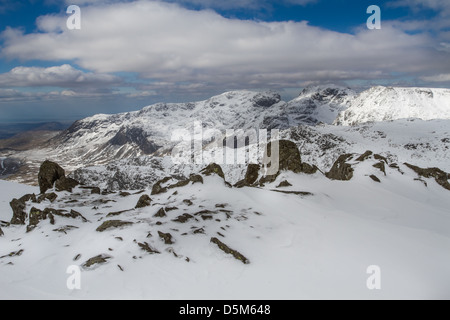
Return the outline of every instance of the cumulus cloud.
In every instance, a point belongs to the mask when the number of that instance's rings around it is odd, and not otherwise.
[[[54,72],[43,69],[19,69],[0,76],[0,85],[11,83],[20,86],[52,84],[72,88],[78,84],[111,84],[118,81],[112,74],[119,72],[136,73],[143,83],[137,88],[143,92],[128,95],[135,97],[155,93],[181,91],[195,93],[200,93],[240,88],[291,88],[306,82],[384,79],[390,78],[393,72],[411,76],[450,73],[449,53],[436,47],[435,41],[428,34],[410,34],[392,24],[384,23],[383,29],[373,31],[363,27],[350,34],[336,32],[311,26],[306,22],[268,22],[228,19],[210,10],[189,10],[178,5],[160,1],[136,1],[124,2],[110,1],[70,0],[71,4],[91,4],[82,8],[82,30],[67,30],[66,25],[67,16],[51,15],[40,17],[37,21],[38,31],[29,35],[18,29],[7,29],[1,35],[4,45],[1,52],[1,57],[25,60],[70,61],[94,73],[85,73],[67,66],[61,67]],[[284,0],[303,4],[309,1]],[[206,4],[210,0],[200,1]]]
[[[98,74],[80,71],[67,64],[64,65],[46,68],[36,67],[17,67],[6,73],[0,74],[0,87],[57,87],[68,88],[97,86],[110,86],[121,82],[120,78],[112,75],[104,74]]]

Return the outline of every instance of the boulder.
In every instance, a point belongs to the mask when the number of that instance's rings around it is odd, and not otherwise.
[[[174,243],[172,239],[172,235],[169,233],[164,233],[160,231],[158,231],[159,237],[163,240],[166,245],[170,245]]]
[[[158,181],[154,184],[152,188],[152,192],[151,195],[156,195],[161,194],[167,192],[167,188],[163,187],[162,188],[162,184],[164,184],[171,180],[173,178],[169,177],[167,177],[163,179]]]
[[[55,181],[55,188],[57,192],[65,191],[72,192],[73,188],[74,188],[79,185],[79,182],[71,178],[68,178],[64,176]],[[100,193],[100,192],[101,191],[97,192]]]
[[[25,202],[17,199],[13,199],[10,203],[10,205],[13,211],[13,216],[10,223],[13,225],[24,225],[27,215],[25,211],[26,206]]]
[[[339,157],[334,164],[331,169],[326,175],[329,179],[333,180],[348,181],[352,179],[354,170],[350,164],[349,164],[345,162],[352,158],[352,154],[344,154]]]
[[[213,163],[212,163],[202,170],[201,169],[201,173],[205,175],[205,176],[209,176],[213,174],[215,174],[224,179],[225,179],[225,177],[222,169],[220,165]]]
[[[47,160],[47,161],[43,162],[40,168],[38,176],[38,182],[40,189],[41,194],[45,193],[49,189],[53,188],[54,183],[59,179],[65,176],[65,171],[57,164],[53,162]]]
[[[0,237],[3,236],[4,236],[4,232],[2,230],[0,226]]]
[[[381,181],[378,177],[374,175],[370,175],[370,178],[374,181],[378,183],[381,183]]]
[[[290,187],[293,185],[291,184],[286,180],[282,181],[276,188]]]
[[[139,200],[135,207],[136,209],[141,208],[147,207],[151,205],[152,199],[147,195],[142,195]]]

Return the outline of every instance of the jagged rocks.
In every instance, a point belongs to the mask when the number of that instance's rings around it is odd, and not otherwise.
[[[10,205],[13,211],[13,216],[10,222],[13,225],[24,225],[27,215],[25,211],[26,206],[25,202],[17,199],[13,199],[10,203]]]
[[[158,234],[161,239],[165,241],[163,242],[167,245],[170,245],[174,243],[172,239],[172,235],[169,233],[164,233],[160,231],[158,231]]]
[[[158,211],[153,217],[159,218],[163,218],[167,216],[166,214],[166,210],[164,208],[160,208]]]
[[[53,188],[54,183],[59,179],[65,176],[65,171],[57,164],[53,162],[47,160],[47,161],[43,162],[40,169],[38,176],[38,183],[40,188],[40,192],[43,194],[49,189]]]
[[[282,181],[276,188],[290,187],[293,185],[291,184],[286,180]]]
[[[106,221],[95,230],[98,232],[103,232],[109,229],[114,228],[119,228],[129,226],[133,224],[132,222],[123,221],[117,220],[108,220],[110,221]]]
[[[225,179],[225,177],[222,169],[220,165],[213,163],[212,163],[202,170],[201,169],[201,173],[205,175],[205,176],[209,176],[213,174],[215,174],[224,179]]]
[[[136,209],[141,208],[147,207],[151,205],[152,199],[147,195],[142,195],[139,200],[135,207]]]
[[[106,264],[112,257],[107,255],[101,254],[86,261],[82,266],[83,268],[87,269],[92,267],[96,265]]]
[[[434,178],[439,185],[448,190],[450,190],[450,184],[447,179],[450,179],[450,174],[447,173],[438,168],[428,168],[426,169],[422,168],[406,163],[404,164],[420,176],[427,178]]]
[[[37,200],[37,203],[41,203],[43,201],[48,200],[53,203],[58,197],[59,196],[55,193],[46,193],[41,195],[40,195]]]
[[[138,246],[143,250],[150,254],[159,254],[161,253],[157,250],[151,247],[150,246],[147,242],[143,242],[145,243],[138,243]]]
[[[171,177],[167,177],[161,180],[160,180],[154,184],[152,188],[152,192],[151,195],[156,195],[161,194],[167,192],[167,188],[161,186],[166,183],[172,179]]]
[[[181,215],[177,217],[177,218],[172,221],[180,223],[185,223],[191,219],[195,218],[191,215],[186,213],[186,214]]]
[[[329,179],[333,180],[348,181],[353,177],[353,174],[354,170],[350,164],[349,164],[345,162],[352,158],[352,154],[344,154],[339,157],[336,161],[331,169],[326,175]]]
[[[383,172],[386,177],[386,169],[385,162],[381,161],[380,162],[374,165],[373,166],[373,167],[378,169],[382,172]]]
[[[373,155],[373,152],[371,151],[366,151],[365,153],[359,156],[356,160],[356,161],[361,162],[365,161],[366,160],[371,156]]]
[[[295,173],[313,174],[317,172],[318,168],[307,163],[303,163],[301,159],[301,155],[299,150],[297,146],[294,142],[287,140],[279,140],[279,168],[278,172],[274,175],[270,175],[264,176],[259,180],[259,184],[262,185],[274,182],[279,175],[281,171],[291,171]],[[267,146],[267,151],[271,153],[272,145],[272,141]]]
[[[68,178],[64,176],[55,181],[55,188],[57,192],[65,191],[72,192],[73,188],[74,188],[79,185],[79,182],[71,178]]]
[[[218,239],[214,237],[209,241],[215,244],[223,251],[228,254],[230,254],[236,259],[240,261],[245,264],[249,264],[250,262],[247,258],[237,251],[230,248]]]
[[[29,232],[33,230],[38,225],[40,221],[44,220],[47,218],[47,214],[40,210],[34,207],[30,210],[29,217],[29,224],[27,227],[27,232]]]
[[[257,180],[259,176],[259,172],[261,168],[261,166],[257,164],[249,164],[247,168],[246,174],[244,179],[238,182],[233,187],[240,188],[253,185]]]

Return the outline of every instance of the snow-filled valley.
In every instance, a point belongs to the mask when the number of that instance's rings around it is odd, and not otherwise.
[[[0,181],[0,299],[363,299],[450,299],[450,183],[450,147],[449,92],[437,89],[374,88],[358,93],[350,89],[333,86],[305,89],[297,99],[284,103],[276,93],[230,92],[198,103],[154,105],[135,113],[96,116],[76,122],[72,127],[39,148],[16,152],[9,150],[0,156],[18,159],[25,164],[18,173]],[[172,130],[191,126],[194,121],[202,121],[205,128],[230,129],[279,129],[282,142],[280,152],[280,171],[274,176],[265,177],[254,167],[245,165],[173,164],[170,155]],[[80,289],[70,290],[67,285],[72,275],[66,271],[72,266],[80,269]],[[379,290],[369,290],[368,283],[373,276],[367,269],[372,266],[379,267]],[[368,117],[374,110],[379,111],[375,118]]]

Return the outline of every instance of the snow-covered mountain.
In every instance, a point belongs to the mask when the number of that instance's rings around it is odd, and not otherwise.
[[[318,123],[332,124],[335,120],[340,112],[345,111],[350,105],[357,95],[356,92],[349,88],[330,85],[331,86],[317,86],[305,88],[298,97],[287,103],[286,112],[288,114],[290,127],[296,126],[301,123],[314,125]]]
[[[430,160],[433,165],[447,167],[439,161],[448,159],[443,155],[449,137],[444,125],[440,124],[436,134],[428,134],[433,131],[433,124],[401,120],[398,125],[412,134],[406,136],[396,132],[397,124],[387,125],[385,120],[417,118],[425,120],[450,118],[449,113],[450,90],[442,89],[394,88],[375,87],[358,94],[349,88],[334,86],[317,86],[304,89],[297,98],[288,102],[282,101],[280,95],[274,92],[233,91],[216,96],[204,101],[189,103],[161,103],[146,107],[139,111],[112,115],[96,115],[76,122],[67,130],[48,142],[46,146],[21,152],[9,151],[1,153],[0,158],[18,159],[22,165],[18,173],[9,177],[14,181],[32,183],[41,163],[47,159],[61,163],[68,171],[97,166],[88,176],[93,175],[107,184],[112,186],[114,177],[128,177],[121,186],[129,185],[128,180],[135,178],[150,184],[167,170],[188,172],[195,169],[177,168],[158,158],[168,155],[175,142],[171,142],[171,134],[178,129],[186,129],[191,131],[195,123],[202,123],[204,129],[211,128],[220,130],[224,134],[226,129],[281,129],[289,136],[289,131],[304,132],[295,141],[303,150],[304,156],[315,155],[307,160],[325,171],[342,151],[360,152],[361,145],[378,144],[381,149],[406,161],[417,158],[420,162]],[[146,164],[161,163],[152,172],[149,180],[148,165],[136,167],[135,163]],[[233,175],[238,180],[245,168],[233,169],[237,172]],[[436,157],[429,152],[430,148],[441,150]],[[88,172],[77,172],[83,176]],[[127,166],[136,170],[126,170]],[[420,145],[416,139],[419,134]]]
[[[412,88],[385,87],[378,86],[365,91],[361,93],[352,100],[348,109],[340,113],[335,122],[336,125],[352,125],[370,122],[377,122],[401,119],[415,118],[423,120],[440,119],[450,119],[450,89]]]

